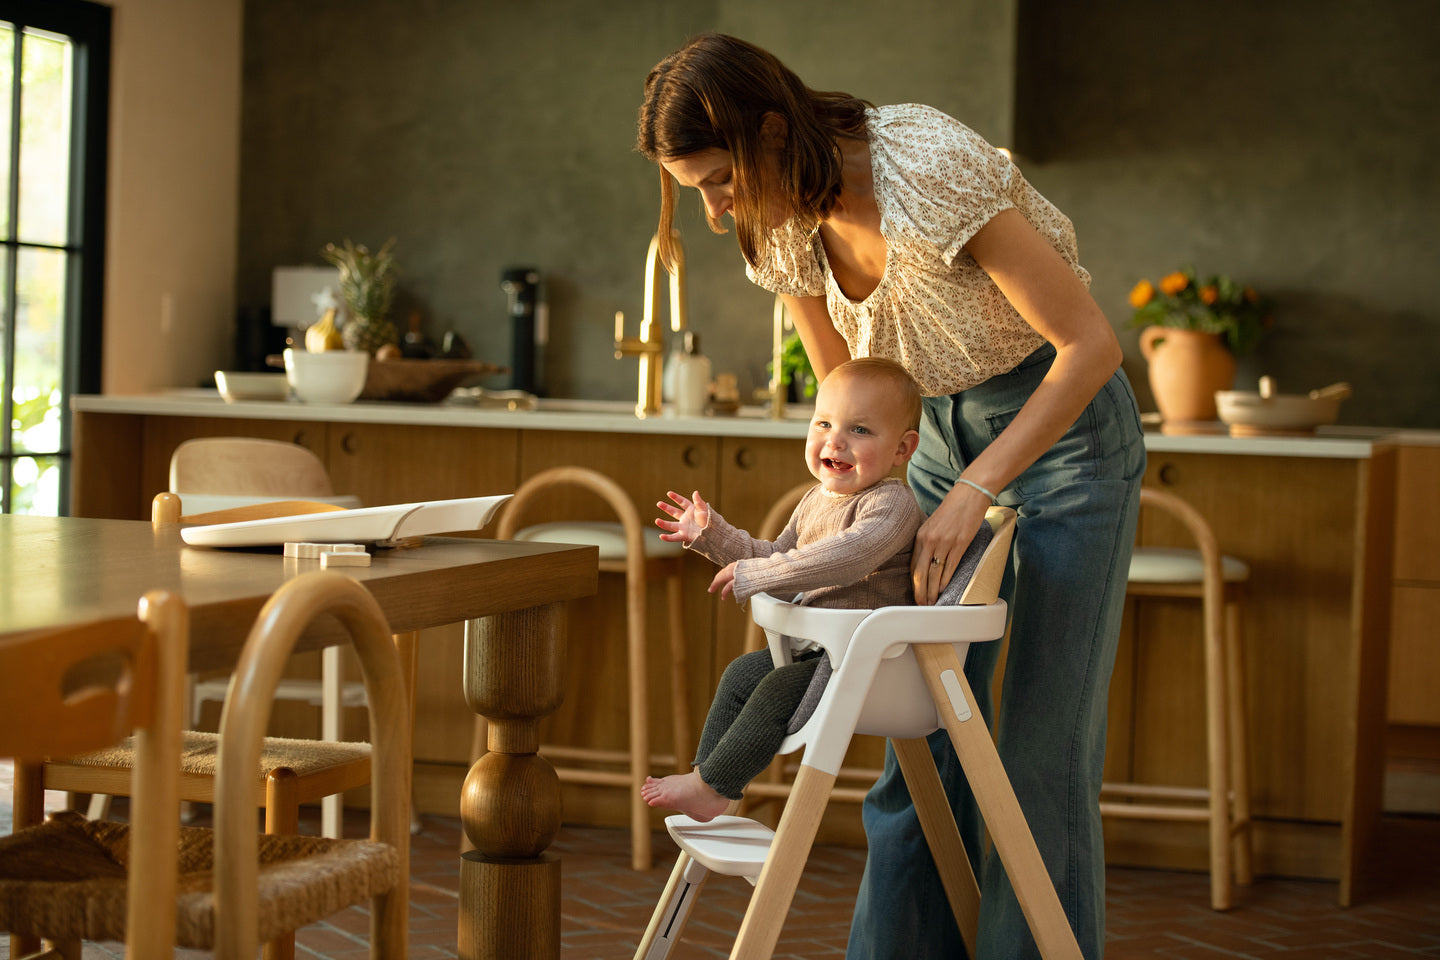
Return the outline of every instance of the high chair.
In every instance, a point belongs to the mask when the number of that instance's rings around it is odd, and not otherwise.
[[[1179,497],[1158,489],[1142,488],[1141,509],[1159,510],[1180,523],[1195,541],[1197,550],[1137,546],[1131,560],[1126,597],[1194,598],[1202,602],[1207,760],[1207,786],[1198,788],[1128,782],[1102,783],[1100,809],[1105,817],[1174,821],[1208,821],[1212,908],[1223,911],[1232,905],[1234,884],[1249,885],[1253,876],[1243,649],[1240,627],[1240,601],[1250,568],[1241,560],[1221,554],[1214,532],[1196,509]]]
[[[587,468],[568,466],[548,469],[521,483],[501,517],[497,538],[547,542],[593,544],[599,547],[599,571],[625,574],[629,713],[629,749],[622,751],[544,745],[540,751],[552,762],[561,781],[628,787],[631,796],[632,866],[637,870],[648,870],[652,861],[650,812],[639,792],[653,764],[672,761],[677,772],[688,771],[693,745],[690,724],[683,608],[683,546],[659,539],[658,532],[644,523],[629,495],[614,480]],[[667,592],[672,724],[674,743],[674,759],[651,756],[648,724],[646,598],[648,581],[663,577]],[[619,523],[557,522],[521,527],[519,522],[538,495],[562,486],[579,487],[600,496],[619,518]],[[477,717],[471,755],[472,764],[486,749],[486,725],[483,717]],[[563,762],[624,764],[623,771],[600,770],[567,764]]]
[[[865,610],[821,609],[783,603],[763,594],[750,599],[753,619],[765,629],[775,663],[789,661],[789,636],[817,641],[831,659],[835,669],[811,717],[779,747],[782,753],[804,748],[803,760],[776,832],[740,817],[722,816],[703,824],[681,815],[668,817],[665,824],[682,851],[636,954],[636,960],[668,958],[709,872],[745,877],[755,888],[730,957],[752,960],[771,956],[846,750],[855,732],[885,736],[891,740],[968,951],[974,957],[980,893],[924,736],[945,726],[1043,957],[1079,958],[1080,951],[962,670],[968,644],[996,640],[1005,632],[1007,607],[997,596],[1014,530],[1015,512],[997,506],[986,516],[995,534],[958,605]]]

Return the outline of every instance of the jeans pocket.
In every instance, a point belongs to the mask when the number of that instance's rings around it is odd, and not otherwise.
[[[1103,470],[1104,451],[1101,444],[1094,403],[1086,407],[1067,431],[1008,487],[1022,499],[1072,483],[1093,481],[1101,477]],[[1019,408],[993,414],[986,418],[992,441],[1008,426],[1019,412]]]

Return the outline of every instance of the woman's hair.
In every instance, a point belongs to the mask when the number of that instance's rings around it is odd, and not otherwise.
[[[865,357],[852,359],[838,365],[829,372],[828,377],[842,376],[873,383],[879,383],[889,388],[907,429],[918,429],[923,410],[922,391],[918,383],[903,365],[891,359],[879,357]]]
[[[655,66],[646,79],[644,100],[639,110],[637,150],[658,164],[714,148],[729,152],[733,160],[735,197],[733,210],[738,242],[747,262],[755,266],[768,226],[766,212],[772,201],[809,226],[830,212],[841,189],[842,158],[838,139],[866,140],[865,110],[871,104],[844,93],[813,91],[771,53],[740,39],[709,32],[695,38]],[[672,177],[661,169],[660,251],[667,268],[672,264],[670,234],[674,214],[675,186]],[[762,129],[770,113],[780,118],[783,137],[778,182],[763,173],[767,145]],[[726,228],[706,214],[712,231],[724,233]]]

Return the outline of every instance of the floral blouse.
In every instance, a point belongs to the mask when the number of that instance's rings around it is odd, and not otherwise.
[[[840,289],[829,268],[818,228],[807,233],[793,220],[772,231],[747,274],[753,282],[773,292],[797,296],[825,296],[832,321],[855,357],[882,356],[903,363],[930,397],[955,393],[1010,370],[1045,341],[1020,315],[963,246],[1000,211],[1016,208],[1059,252],[1087,287],[1090,275],[1079,265],[1073,224],[1030,185],[1010,159],[964,125],[936,109],[915,103],[868,110],[873,182],[888,254],[884,273],[876,289],[862,301],[851,301]]]

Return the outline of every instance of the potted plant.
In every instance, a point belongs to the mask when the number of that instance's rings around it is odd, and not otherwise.
[[[392,236],[374,255],[363,245],[355,245],[347,238],[343,245],[327,244],[321,252],[327,261],[339,268],[341,293],[350,316],[341,331],[345,347],[352,350],[362,350],[373,355],[381,346],[398,343],[398,334],[388,315],[393,298],[396,270],[393,251],[396,241]]]
[[[1238,285],[1228,276],[1215,274],[1202,282],[1190,266],[1163,276],[1157,285],[1144,278],[1134,285],[1128,299],[1134,309],[1129,326],[1143,328],[1139,346],[1148,364],[1150,384],[1163,419],[1165,432],[1180,433],[1209,429],[1203,425],[1217,420],[1214,392],[1232,387],[1235,371],[1235,356],[1252,351],[1269,323],[1269,303],[1251,287]]]

